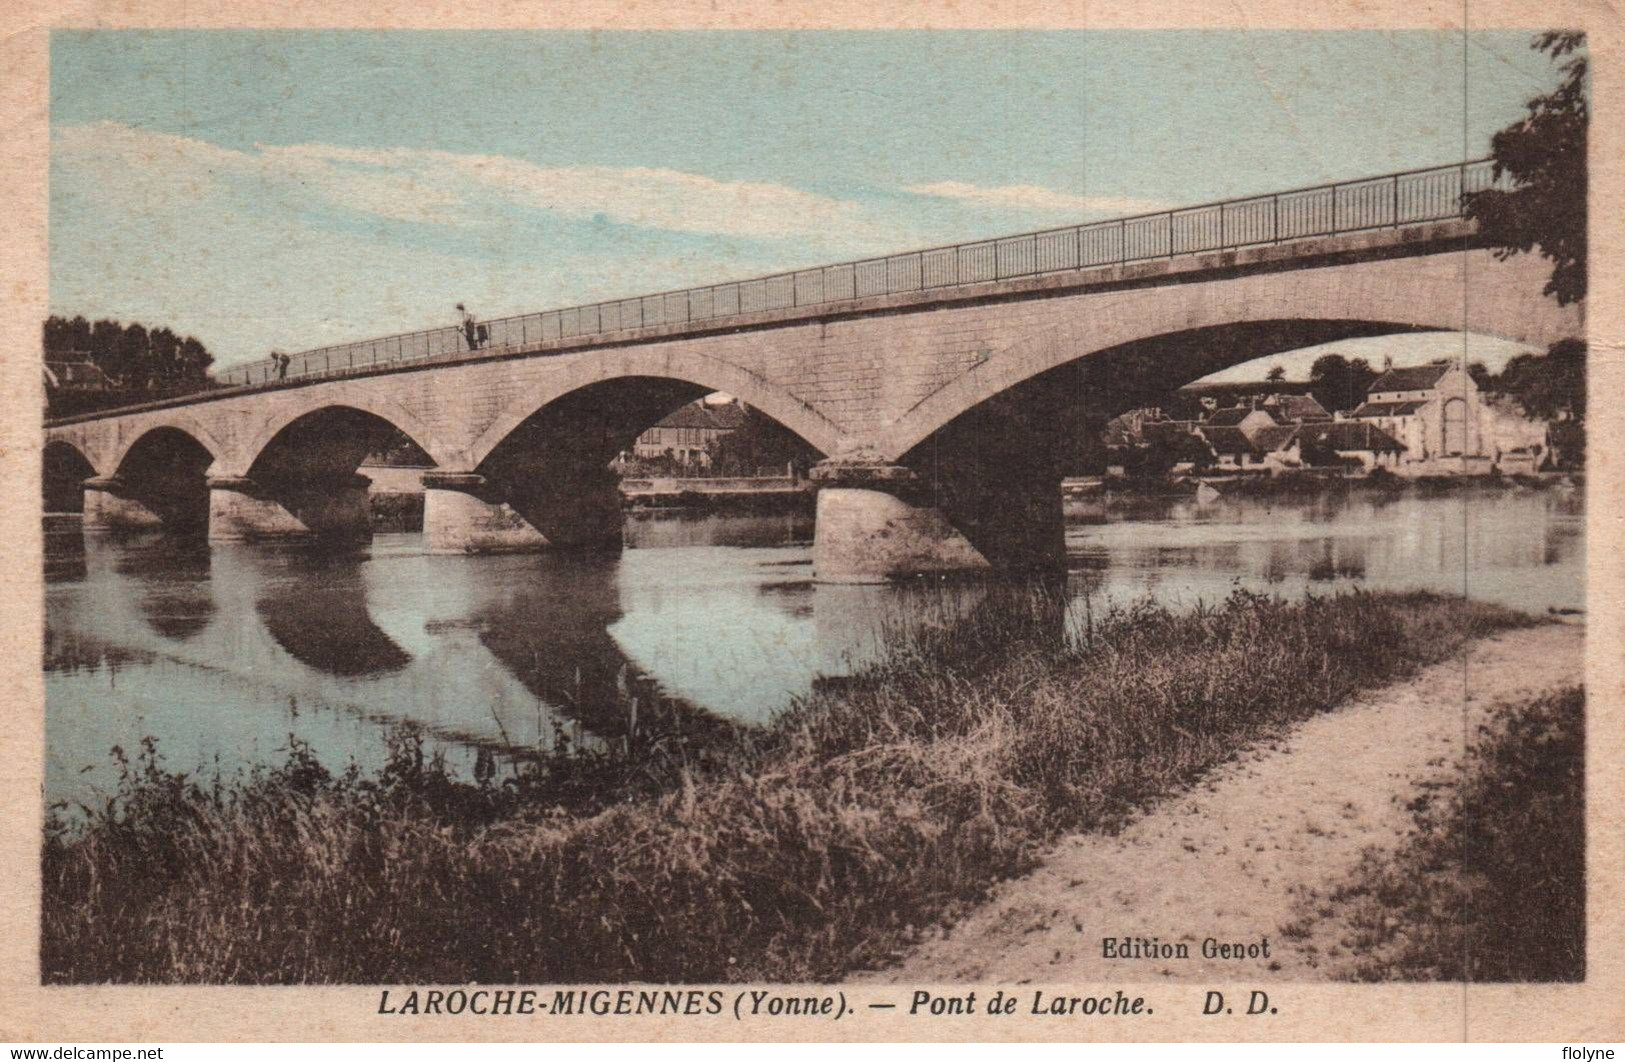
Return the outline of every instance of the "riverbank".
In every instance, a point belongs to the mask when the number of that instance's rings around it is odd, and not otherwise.
[[[1336,470],[1302,469],[1274,472],[1263,471],[1134,477],[1116,476],[1071,477],[1062,481],[1063,496],[1070,499],[1123,499],[1179,497],[1254,499],[1369,495],[1394,496],[1409,494],[1436,496],[1463,493],[1533,492],[1546,491],[1570,492],[1584,489],[1584,470],[1539,473],[1532,475],[1506,475],[1401,477],[1380,469],[1369,474],[1351,475]],[[1214,494],[1203,494],[1204,486]]]
[[[1137,818],[1118,834],[1073,834],[1047,852],[1035,873],[1007,883],[950,933],[937,933],[881,977],[905,983],[1023,980],[1096,983],[1131,977],[1182,980],[1462,979],[1549,980],[1560,970],[1575,978],[1573,937],[1583,933],[1583,810],[1575,796],[1583,771],[1579,692],[1565,690],[1583,670],[1583,627],[1545,624],[1493,634],[1403,681],[1367,691],[1271,740],[1247,748],[1188,793]],[[1203,940],[1269,942],[1271,952],[1237,960],[1202,955]],[[1106,957],[1105,939],[1157,940],[1158,952],[1142,958]],[[1470,936],[1479,955],[1473,971],[1463,971],[1461,941]],[[1556,785],[1567,802],[1539,800]],[[1501,956],[1502,966],[1492,970],[1484,955]]]
[[[330,775],[296,745],[287,766],[238,783],[184,778],[148,756],[129,765],[119,801],[46,838],[43,967],[46,981],[346,982],[831,980],[886,962],[920,939],[920,928],[970,911],[995,883],[1031,869],[1054,838],[1071,831],[1109,831],[1258,740],[1373,687],[1453,656],[1470,640],[1531,622],[1501,608],[1423,594],[1354,594],[1286,603],[1240,592],[1221,606],[1176,614],[1149,604],[1084,623],[1068,638],[1059,606],[1043,593],[990,599],[965,621],[897,644],[884,664],[797,703],[771,726],[698,745],[677,732],[645,733],[608,752],[555,757],[510,782],[457,783],[408,740],[378,775]]]

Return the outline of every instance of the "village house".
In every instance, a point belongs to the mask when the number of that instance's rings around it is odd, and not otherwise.
[[[666,456],[686,467],[704,468],[709,466],[711,444],[739,429],[745,423],[745,414],[737,401],[714,403],[702,399],[685,405],[642,433],[634,444],[633,453],[637,458],[648,459]]]
[[[48,392],[99,392],[113,389],[113,384],[99,367],[95,365],[88,353],[57,353],[47,352],[44,365],[44,381]]]
[[[1273,415],[1278,422],[1294,424],[1329,422],[1333,420],[1332,414],[1325,409],[1312,394],[1283,394],[1275,393],[1266,396],[1259,407]]]
[[[1231,408],[1214,410],[1194,427],[1212,448],[1217,468],[1277,472],[1299,467],[1304,463],[1301,435],[1304,426],[1331,422],[1332,417],[1312,395],[1271,394]]]
[[[1218,410],[1205,417],[1198,426],[1202,429],[1213,428],[1234,428],[1249,436],[1265,428],[1278,426],[1281,422],[1270,412],[1251,406],[1243,406]]]
[[[1546,450],[1545,426],[1524,416],[1512,405],[1483,397],[1475,380],[1454,361],[1439,361],[1427,365],[1387,370],[1369,387],[1366,401],[1348,415],[1348,419],[1372,424],[1397,440],[1406,450],[1394,470],[1405,475],[1440,475],[1485,474],[1504,465],[1509,470],[1534,471]]]
[[[1298,438],[1299,426],[1275,423],[1267,414],[1254,410],[1253,414],[1264,418],[1268,423],[1258,423],[1250,416],[1245,423],[1235,425],[1215,424],[1211,419],[1198,427],[1198,432],[1212,450],[1215,468],[1225,470],[1280,472],[1301,465],[1301,453]]]
[[[1398,440],[1370,422],[1346,420],[1321,422],[1305,425],[1301,430],[1301,444],[1306,461],[1315,464],[1330,464],[1334,461],[1350,467],[1357,463],[1361,471],[1368,473],[1378,468],[1394,471],[1406,449]]]

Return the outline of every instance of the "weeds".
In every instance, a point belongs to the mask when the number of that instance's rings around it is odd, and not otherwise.
[[[151,745],[127,765],[118,795],[84,821],[51,829],[44,851],[44,977],[49,982],[678,982],[827,980],[890,960],[928,920],[952,919],[997,880],[1025,869],[1061,830],[1115,828],[1131,811],[1183,785],[1258,737],[1454,652],[1469,638],[1528,621],[1494,607],[1422,594],[1350,594],[1291,603],[1239,592],[1222,605],[1176,615],[1150,603],[1072,624],[1051,593],[993,595],[963,621],[896,641],[885,660],[853,679],[805,698],[763,731],[729,731],[703,746],[656,738],[653,754],[560,752],[507,784],[457,782],[407,734],[376,777],[326,772],[304,746],[292,745],[286,765],[230,786],[209,787],[164,771]]]
[[[1352,948],[1364,957],[1354,972],[1362,980],[1543,982],[1585,979],[1584,695],[1576,688],[1529,702],[1500,706],[1471,749],[1460,786],[1443,800],[1426,791],[1410,805],[1416,824],[1408,842],[1395,856],[1369,854],[1351,880],[1332,897],[1353,929]]]

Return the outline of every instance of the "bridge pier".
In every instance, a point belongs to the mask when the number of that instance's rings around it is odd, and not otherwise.
[[[483,475],[477,473],[429,471],[422,474],[424,493],[424,531],[426,546],[431,553],[486,553],[535,551],[543,548],[549,543],[541,532],[496,494]]]
[[[811,477],[823,484],[817,498],[813,559],[815,580],[825,583],[877,583],[912,575],[989,570],[993,565],[949,521],[912,470],[889,463],[825,461],[814,468]]]
[[[220,543],[316,537],[364,540],[371,537],[371,516],[366,477],[356,475],[335,481],[322,481],[278,488],[245,476],[209,476],[209,540]]]
[[[815,580],[826,583],[874,583],[916,575],[1002,571],[1052,575],[1065,571],[1064,524],[1058,475],[1046,475],[1047,460],[1028,457],[1040,469],[1036,472],[1013,463],[990,469],[974,464],[940,464],[930,482],[906,466],[876,461],[826,461],[815,467],[811,477],[823,483],[818,496],[813,558]]]
[[[159,513],[134,496],[128,484],[115,476],[98,476],[83,481],[84,497],[82,515],[82,528],[89,531],[155,530],[163,526],[163,520]]]

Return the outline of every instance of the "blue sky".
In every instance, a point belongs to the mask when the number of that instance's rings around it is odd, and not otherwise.
[[[593,32],[59,31],[52,36],[51,310],[169,325],[205,340],[221,365],[337,341],[452,322],[456,301],[493,317],[902,249],[1486,155],[1490,136],[1555,79],[1524,33],[1110,32],[597,33]]]

